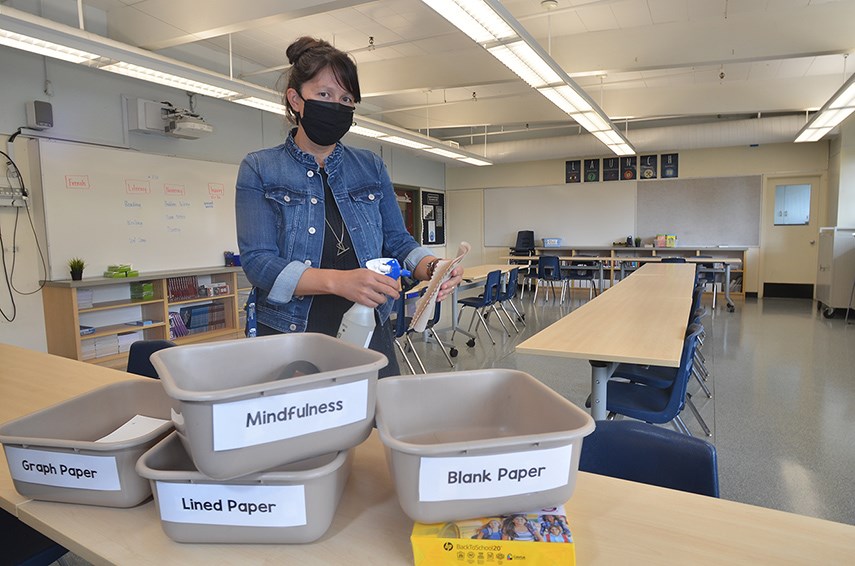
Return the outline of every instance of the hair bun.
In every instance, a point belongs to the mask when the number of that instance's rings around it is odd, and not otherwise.
[[[295,65],[305,52],[321,45],[320,41],[314,38],[306,36],[302,36],[295,41],[286,49],[286,55],[290,64]]]

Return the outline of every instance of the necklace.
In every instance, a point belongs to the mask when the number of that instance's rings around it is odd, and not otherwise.
[[[340,236],[336,234],[328,220],[325,218],[326,225],[328,226],[336,241],[337,255],[339,257],[351,249],[344,245],[343,241],[345,232],[345,226],[343,220],[342,223],[341,234]]]

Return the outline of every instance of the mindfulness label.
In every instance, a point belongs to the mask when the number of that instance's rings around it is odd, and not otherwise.
[[[11,475],[17,481],[68,488],[104,491],[117,491],[121,489],[115,456],[94,456],[10,447],[6,446],[6,455]]]
[[[215,451],[228,450],[267,443],[342,426],[363,420],[367,417],[368,393],[368,379],[355,382],[323,388],[267,397],[267,396],[213,406],[213,434]]]
[[[300,526],[307,524],[304,486],[262,486],[170,483],[157,481],[156,486],[161,520],[172,522],[220,525],[278,527]]]
[[[568,483],[571,461],[572,445],[550,449],[517,452],[498,455],[431,458],[425,457],[420,460],[419,499],[424,502],[457,500],[482,499],[538,492],[561,487]]]

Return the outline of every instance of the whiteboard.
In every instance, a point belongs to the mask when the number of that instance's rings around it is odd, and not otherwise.
[[[224,265],[223,251],[237,251],[234,200],[237,165],[194,160],[104,147],[40,139],[39,146],[42,189],[50,280],[69,279],[67,260],[80,256],[87,264],[84,276],[100,276],[108,264],[129,263],[140,272],[217,266]]]
[[[635,234],[636,212],[636,182],[631,181],[570,184],[521,188],[484,189],[484,246],[511,247],[515,245],[517,232],[521,230],[531,230],[535,231],[536,246],[540,246],[542,238],[562,238],[565,245],[581,246],[590,245],[607,245]]]

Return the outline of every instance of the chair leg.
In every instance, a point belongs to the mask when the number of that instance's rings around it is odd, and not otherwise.
[[[495,303],[494,303],[490,305],[490,306],[495,313],[498,320],[505,331],[506,334],[510,337],[511,335],[500,314],[499,309],[498,310]]]
[[[692,399],[690,394],[687,393],[687,397],[686,401],[691,411],[702,428],[706,436],[710,437],[712,436],[711,431],[702,417],[699,412]]]
[[[537,296],[540,285],[540,280],[538,279],[535,283],[535,288],[532,301],[532,305],[536,303]]]
[[[514,299],[509,299],[508,302],[512,308],[516,315],[519,322],[520,321],[523,325],[524,326],[526,326],[524,317],[520,312],[516,306],[513,300]]]
[[[516,325],[513,320],[513,319],[505,307],[503,303],[498,303],[498,306],[508,319],[515,331],[518,333],[521,331],[519,329]]]
[[[496,342],[489,328],[481,310],[475,310],[479,318],[479,324],[483,324],[483,325],[493,345],[497,343]],[[477,332],[478,325],[474,331]]]
[[[454,325],[454,330],[452,334],[451,338],[452,342],[455,336],[456,332],[456,331],[459,326],[460,320],[462,316],[463,311],[463,307],[460,307],[459,312],[458,310],[457,320]]]
[[[409,369],[414,376],[416,373],[407,355],[406,354],[405,350],[398,339],[396,338],[394,341],[401,353],[403,358]]]
[[[685,424],[680,415],[676,415],[673,420],[678,431],[689,436],[694,436]]]
[[[453,361],[450,356],[448,351],[440,339],[436,330],[431,326],[429,329],[432,335],[441,349],[447,360],[452,368],[455,368]]]
[[[692,368],[692,373],[700,385],[704,392],[708,398],[712,398],[711,392],[705,382],[701,377],[695,367]]]
[[[417,361],[422,373],[427,374],[426,370],[418,354],[414,347],[409,334],[406,334],[406,340]]]

